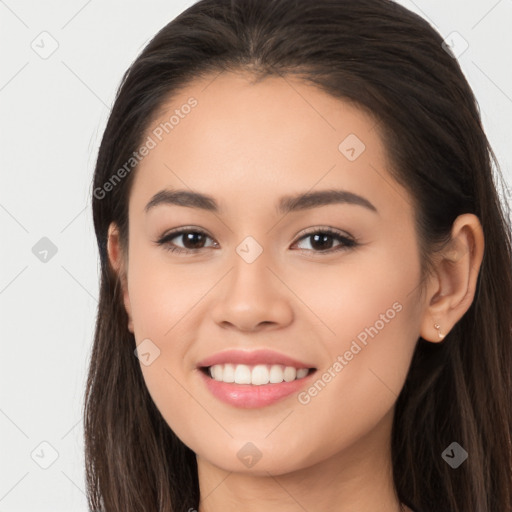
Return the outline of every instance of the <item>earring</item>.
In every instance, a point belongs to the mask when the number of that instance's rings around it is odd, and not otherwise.
[[[435,323],[434,326],[438,331],[438,335],[440,339],[443,339],[445,336],[445,334],[442,334],[440,331],[440,325],[437,323]]]

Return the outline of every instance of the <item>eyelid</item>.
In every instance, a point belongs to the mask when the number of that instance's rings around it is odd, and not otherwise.
[[[327,226],[313,226],[315,227],[308,228],[298,233],[296,236],[300,239],[308,235],[314,234],[319,232],[324,233],[341,236],[355,241],[355,238],[347,232],[334,228]]]
[[[173,229],[164,233],[160,238],[160,240],[165,239],[163,238],[168,238],[172,235],[176,236],[181,234],[184,232],[198,232],[212,238],[208,233],[207,231],[206,231],[202,228],[196,226],[190,225]]]

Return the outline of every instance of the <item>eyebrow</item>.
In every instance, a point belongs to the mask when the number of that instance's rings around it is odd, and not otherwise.
[[[370,201],[363,197],[348,191],[342,190],[330,189],[320,191],[308,192],[287,196],[281,197],[276,208],[278,214],[285,214],[333,204],[349,204],[361,206],[371,211],[378,213],[377,209]],[[184,190],[172,190],[164,189],[155,194],[147,204],[145,208],[145,213],[157,206],[162,204],[173,205],[195,208],[217,213],[221,210],[217,202],[213,197],[201,193]]]

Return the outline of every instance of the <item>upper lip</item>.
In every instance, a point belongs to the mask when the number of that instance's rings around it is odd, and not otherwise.
[[[231,349],[214,354],[200,361],[197,366],[200,367],[209,367],[218,364],[244,364],[248,365],[267,364],[280,364],[286,366],[294,367],[298,369],[303,368],[313,368],[313,365],[297,360],[289,356],[268,349],[248,350],[235,350]]]

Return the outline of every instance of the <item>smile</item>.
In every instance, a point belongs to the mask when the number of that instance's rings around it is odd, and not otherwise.
[[[291,382],[306,377],[312,369],[304,368],[296,368],[292,366],[257,364],[258,365],[232,364],[216,364],[207,368],[208,373],[211,378],[219,382],[241,384],[249,384],[255,386],[259,386],[269,384],[279,384],[283,382]]]
[[[309,385],[316,369],[312,361],[300,360],[289,355],[265,348],[252,350],[230,349],[216,353],[198,362],[196,368],[201,379],[209,392],[216,398],[222,402],[238,408],[256,408],[268,406],[302,390]]]

